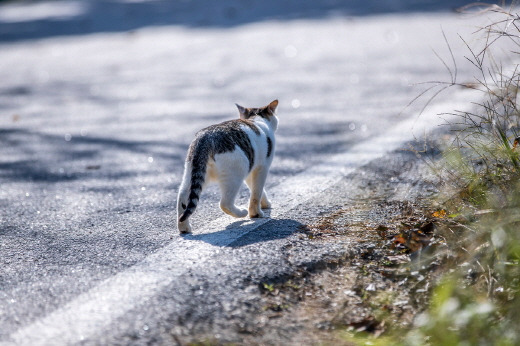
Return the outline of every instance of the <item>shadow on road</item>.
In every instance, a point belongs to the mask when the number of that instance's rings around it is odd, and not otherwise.
[[[266,222],[262,225],[248,232],[248,229],[252,226],[254,227],[256,222],[263,222],[264,220],[260,219],[256,220],[251,224],[241,227],[245,223],[250,221],[249,218],[232,223],[223,230],[211,233],[201,234],[190,234],[182,235],[183,239],[192,240],[203,241],[215,246],[237,248],[257,243],[286,238],[301,231],[304,225],[292,219],[272,219]],[[245,234],[237,237],[237,232]]]
[[[22,129],[0,129],[0,146],[3,151],[0,161],[0,178],[2,182],[36,182],[51,183],[80,180],[87,180],[92,178],[115,179],[153,174],[146,162],[146,157],[153,157],[156,163],[162,162],[169,167],[163,168],[173,170],[172,165],[182,163],[185,149],[185,145],[173,143],[168,141],[137,141],[91,136],[81,136],[66,138],[60,136]],[[137,155],[143,156],[143,164],[134,163]]]
[[[450,11],[467,4],[467,0],[380,0],[372,1],[354,0],[348,1],[334,0],[330,1],[296,0],[281,1],[271,0],[238,0],[208,1],[202,0],[180,1],[161,0],[157,1],[124,1],[94,0],[92,1],[48,1],[13,4],[2,9],[3,15],[0,15],[0,41],[8,41],[49,37],[55,36],[87,34],[99,32],[116,32],[129,31],[148,26],[169,25],[178,25],[192,27],[229,27],[269,20],[318,19],[330,16],[362,16],[392,13],[406,13],[436,11]]]

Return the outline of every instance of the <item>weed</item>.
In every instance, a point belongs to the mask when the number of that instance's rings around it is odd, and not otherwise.
[[[447,273],[434,290],[428,309],[417,317],[413,328],[402,341],[406,344],[455,345],[515,345],[520,343],[520,235],[519,231],[520,219],[520,164],[519,155],[512,142],[520,133],[520,115],[517,98],[520,87],[519,65],[507,69],[494,59],[492,48],[504,39],[508,42],[511,55],[516,56],[520,43],[520,16],[512,11],[513,7],[508,10],[493,5],[487,11],[502,16],[497,21],[481,29],[484,34],[484,47],[476,49],[465,42],[470,54],[467,60],[479,71],[471,87],[482,91],[485,96],[473,112],[459,112],[455,114],[459,118],[458,126],[453,146],[444,152],[444,165],[440,171],[445,179],[445,196],[451,196],[437,213],[437,235],[445,240],[446,247],[434,255],[444,264]],[[452,85],[457,82],[452,77]]]
[[[301,286],[297,284],[290,280],[285,283],[284,284],[285,287],[291,288],[295,290],[299,290],[301,287]]]
[[[273,292],[274,290],[274,284],[264,283],[262,283],[263,288],[267,291],[269,292]]]
[[[460,84],[457,80],[457,64],[450,48],[452,65],[442,60],[450,75],[449,82],[436,82],[416,98],[413,102],[430,92],[432,96],[426,102],[425,108],[439,93],[456,86],[480,90],[483,96],[472,112],[455,112],[457,121],[448,125],[456,129],[453,144],[445,150],[443,164],[435,169],[445,183],[437,210],[433,214],[438,246],[429,260],[440,264],[444,273],[432,292],[429,304],[415,319],[412,327],[406,330],[392,328],[377,341],[370,337],[350,333],[345,338],[356,344],[382,344],[421,345],[520,345],[520,150],[517,146],[520,133],[520,108],[518,104],[520,89],[520,68],[517,63],[505,68],[505,60],[495,60],[494,48],[506,49],[512,62],[518,57],[520,45],[520,15],[514,12],[515,7],[506,8],[492,5],[484,12],[494,17],[494,22],[480,29],[475,35],[482,34],[481,47],[473,46],[461,37],[469,52],[466,59],[476,70],[475,82]]]

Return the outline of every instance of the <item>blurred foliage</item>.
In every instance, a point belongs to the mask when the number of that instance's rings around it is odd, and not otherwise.
[[[429,308],[415,319],[414,327],[401,343],[411,345],[520,345],[520,177],[516,175],[508,180],[509,188],[506,192],[487,192],[487,198],[482,198],[481,190],[466,191],[463,198],[458,197],[449,201],[449,208],[456,208],[458,212],[455,217],[437,221],[437,236],[443,239],[446,247],[435,255],[441,258],[447,272],[433,291]],[[477,209],[474,201],[478,200]]]
[[[459,84],[456,80],[456,64],[453,56],[454,69],[449,68],[451,82],[435,85],[443,91],[448,87],[459,86],[483,91],[483,101],[471,112],[459,112],[455,114],[458,120],[455,124],[455,141],[444,153],[444,161],[435,168],[444,185],[433,215],[436,219],[433,243],[437,245],[427,261],[440,263],[439,279],[431,291],[429,306],[415,317],[413,325],[404,329],[391,325],[379,339],[371,335],[350,333],[345,337],[351,344],[366,345],[520,345],[520,162],[516,139],[520,133],[520,113],[518,103],[520,87],[519,65],[510,63],[516,61],[520,50],[520,18],[513,5],[507,9],[493,5],[485,12],[494,22],[474,34],[481,37],[470,42],[483,42],[483,47],[475,48],[466,43],[469,53],[466,59],[477,71],[474,83]],[[498,61],[492,52],[495,46],[502,51],[507,46],[505,60]]]

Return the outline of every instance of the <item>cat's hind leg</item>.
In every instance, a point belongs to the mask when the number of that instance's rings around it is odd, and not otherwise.
[[[232,179],[224,179],[219,182],[222,195],[220,203],[220,208],[226,213],[232,216],[239,218],[245,217],[248,213],[246,209],[242,209],[235,206],[235,199],[242,184],[242,180]]]
[[[220,208],[226,213],[232,216],[239,218],[245,217],[247,214],[247,210],[235,206],[235,199],[242,184],[244,179],[248,172],[248,162],[244,156],[244,160],[236,160],[235,154],[231,153],[223,153],[225,154],[220,154],[217,160],[217,171],[219,184],[221,192]]]

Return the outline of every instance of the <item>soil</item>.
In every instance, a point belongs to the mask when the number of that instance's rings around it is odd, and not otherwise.
[[[372,212],[395,214],[385,225],[350,223],[346,220],[351,218],[354,210],[340,210],[328,217],[308,226],[304,234],[319,241],[325,241],[338,237],[348,237],[356,246],[357,255],[334,268],[301,278],[295,278],[275,287],[269,287],[264,290],[264,313],[259,318],[267,319],[265,329],[269,330],[270,320],[275,325],[299,326],[301,331],[293,341],[293,345],[326,344],[350,344],[347,332],[366,332],[376,337],[394,326],[409,326],[417,313],[424,309],[428,294],[435,264],[430,262],[429,268],[417,268],[418,259],[411,260],[412,254],[417,257],[419,250],[413,251],[405,244],[403,239],[413,242],[413,234],[420,234],[427,238],[432,234],[431,221],[424,217],[424,211],[421,206],[398,202],[390,203],[382,203],[374,206]]]
[[[242,316],[244,329],[236,328],[237,321],[230,319],[226,328],[238,330],[241,335],[230,342],[198,336],[191,345],[352,345],[358,336],[377,338],[412,325],[415,316],[426,308],[433,284],[439,275],[439,264],[432,255],[443,242],[435,238],[435,223],[440,211],[431,209],[431,196],[435,191],[433,180],[425,179],[429,168],[415,160],[410,153],[403,152],[398,154],[399,160],[391,159],[384,163],[385,171],[380,171],[380,164],[366,167],[355,175],[349,178],[352,185],[366,187],[355,195],[350,190],[352,203],[332,209],[302,226],[298,235],[303,240],[328,244],[337,243],[349,244],[353,250],[347,258],[337,258],[318,263],[310,270],[306,268],[296,269],[293,275],[270,282],[260,282],[260,298],[254,301],[254,314]],[[329,201],[325,199],[321,204],[330,206]]]
[[[415,316],[425,308],[432,282],[435,278],[436,263],[423,260],[431,247],[433,231],[432,218],[424,216],[433,214],[418,203],[380,201],[370,206],[362,205],[355,208],[341,209],[304,227],[299,236],[325,242],[349,239],[355,246],[355,255],[349,258],[326,263],[324,270],[318,270],[313,273],[304,270],[282,282],[262,284],[258,312],[248,324],[257,326],[254,331],[244,330],[241,345],[353,345],[352,339],[361,332],[372,337],[378,337],[396,327],[406,327],[411,325]],[[376,213],[389,216],[384,224],[354,221],[355,215]],[[189,345],[218,345],[227,344],[215,340],[207,339]]]

